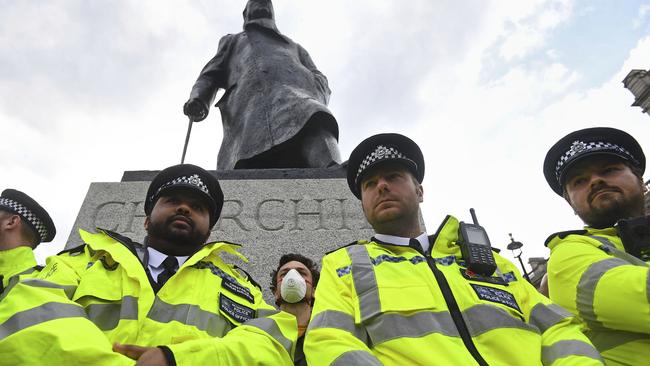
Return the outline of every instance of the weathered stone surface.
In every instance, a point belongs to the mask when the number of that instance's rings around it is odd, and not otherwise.
[[[231,179],[221,177],[220,182],[226,198],[222,215],[211,236],[211,240],[223,240],[242,244],[241,252],[249,258],[250,262],[241,266],[265,289],[266,299],[270,301],[270,293],[266,290],[270,280],[269,273],[276,266],[281,255],[290,252],[297,252],[312,258],[320,263],[320,259],[326,252],[358,239],[370,238],[373,232],[364,217],[358,200],[350,192],[344,178],[332,178],[329,172],[325,179]],[[127,181],[108,183],[91,183],[90,187],[68,241],[67,248],[82,244],[77,231],[80,228],[91,231],[98,227],[115,231],[140,242],[145,237],[143,203],[149,181]],[[145,174],[141,172],[140,177],[153,177],[156,172]],[[129,174],[135,178],[139,174]],[[213,172],[219,177],[219,172]]]

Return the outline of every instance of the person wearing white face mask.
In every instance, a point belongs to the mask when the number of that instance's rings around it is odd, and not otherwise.
[[[298,337],[294,359],[294,365],[307,365],[302,349],[304,337],[311,315],[312,308],[314,300],[314,292],[320,276],[320,273],[315,262],[310,259],[299,254],[290,253],[283,255],[280,259],[278,267],[271,274],[271,283],[270,288],[274,295],[276,304],[281,310],[292,314],[297,317],[298,325]]]

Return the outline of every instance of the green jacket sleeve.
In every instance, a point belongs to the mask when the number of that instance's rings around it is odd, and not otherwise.
[[[559,243],[551,242],[552,251],[548,266],[549,294],[551,299],[575,314],[586,323],[591,330],[610,329],[650,334],[650,267],[637,266],[609,255],[590,242],[590,238],[577,235],[570,235],[563,239],[555,238]],[[624,302],[625,308],[621,308]]]
[[[0,297],[0,363],[10,365],[38,365],[42,363],[68,365],[133,365],[134,361],[112,351],[112,346],[103,333],[87,318],[83,308],[69,299],[75,288],[74,279],[75,275],[65,263],[69,258],[62,259],[53,257],[43,271],[35,278],[14,279]],[[64,283],[56,283],[55,278],[65,279]]]
[[[355,324],[355,312],[353,304],[357,301],[353,296],[350,287],[345,284],[337,274],[337,270],[340,265],[336,259],[343,259],[347,255],[342,251],[338,251],[327,256],[323,260],[323,267],[315,296],[316,300],[304,344],[304,351],[308,365],[330,365],[336,362],[343,364],[381,365],[366,344],[367,332],[360,326]]]
[[[185,342],[167,346],[172,351],[175,365],[198,365],[202,364],[221,365],[266,365],[270,366],[281,365],[291,366],[298,333],[296,319],[292,314],[277,311],[263,302],[258,309],[258,314],[269,314],[252,319],[233,329],[222,338],[203,339]]]
[[[527,322],[539,328],[542,338],[542,365],[548,366],[589,365],[604,365],[599,353],[588,338],[581,331],[579,321],[565,309],[551,302],[552,301],[536,291],[536,289],[522,278],[520,278],[528,293]]]

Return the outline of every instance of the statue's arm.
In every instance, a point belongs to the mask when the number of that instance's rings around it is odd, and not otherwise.
[[[303,66],[310,70],[320,91],[324,98],[323,103],[326,104],[328,103],[331,92],[329,88],[327,77],[323,73],[319,71],[309,55],[305,49],[297,43],[300,61]]]
[[[200,121],[206,117],[210,107],[213,103],[219,88],[224,88],[227,82],[227,67],[233,42],[233,35],[229,34],[221,38],[216,55],[205,65],[191,90],[189,99],[184,106],[184,114],[192,116],[195,121]]]

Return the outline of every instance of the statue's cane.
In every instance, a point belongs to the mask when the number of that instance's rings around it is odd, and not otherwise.
[[[182,155],[181,164],[183,164],[185,158],[189,140],[193,123],[192,117],[190,115],[189,118],[189,122],[186,137]]]

